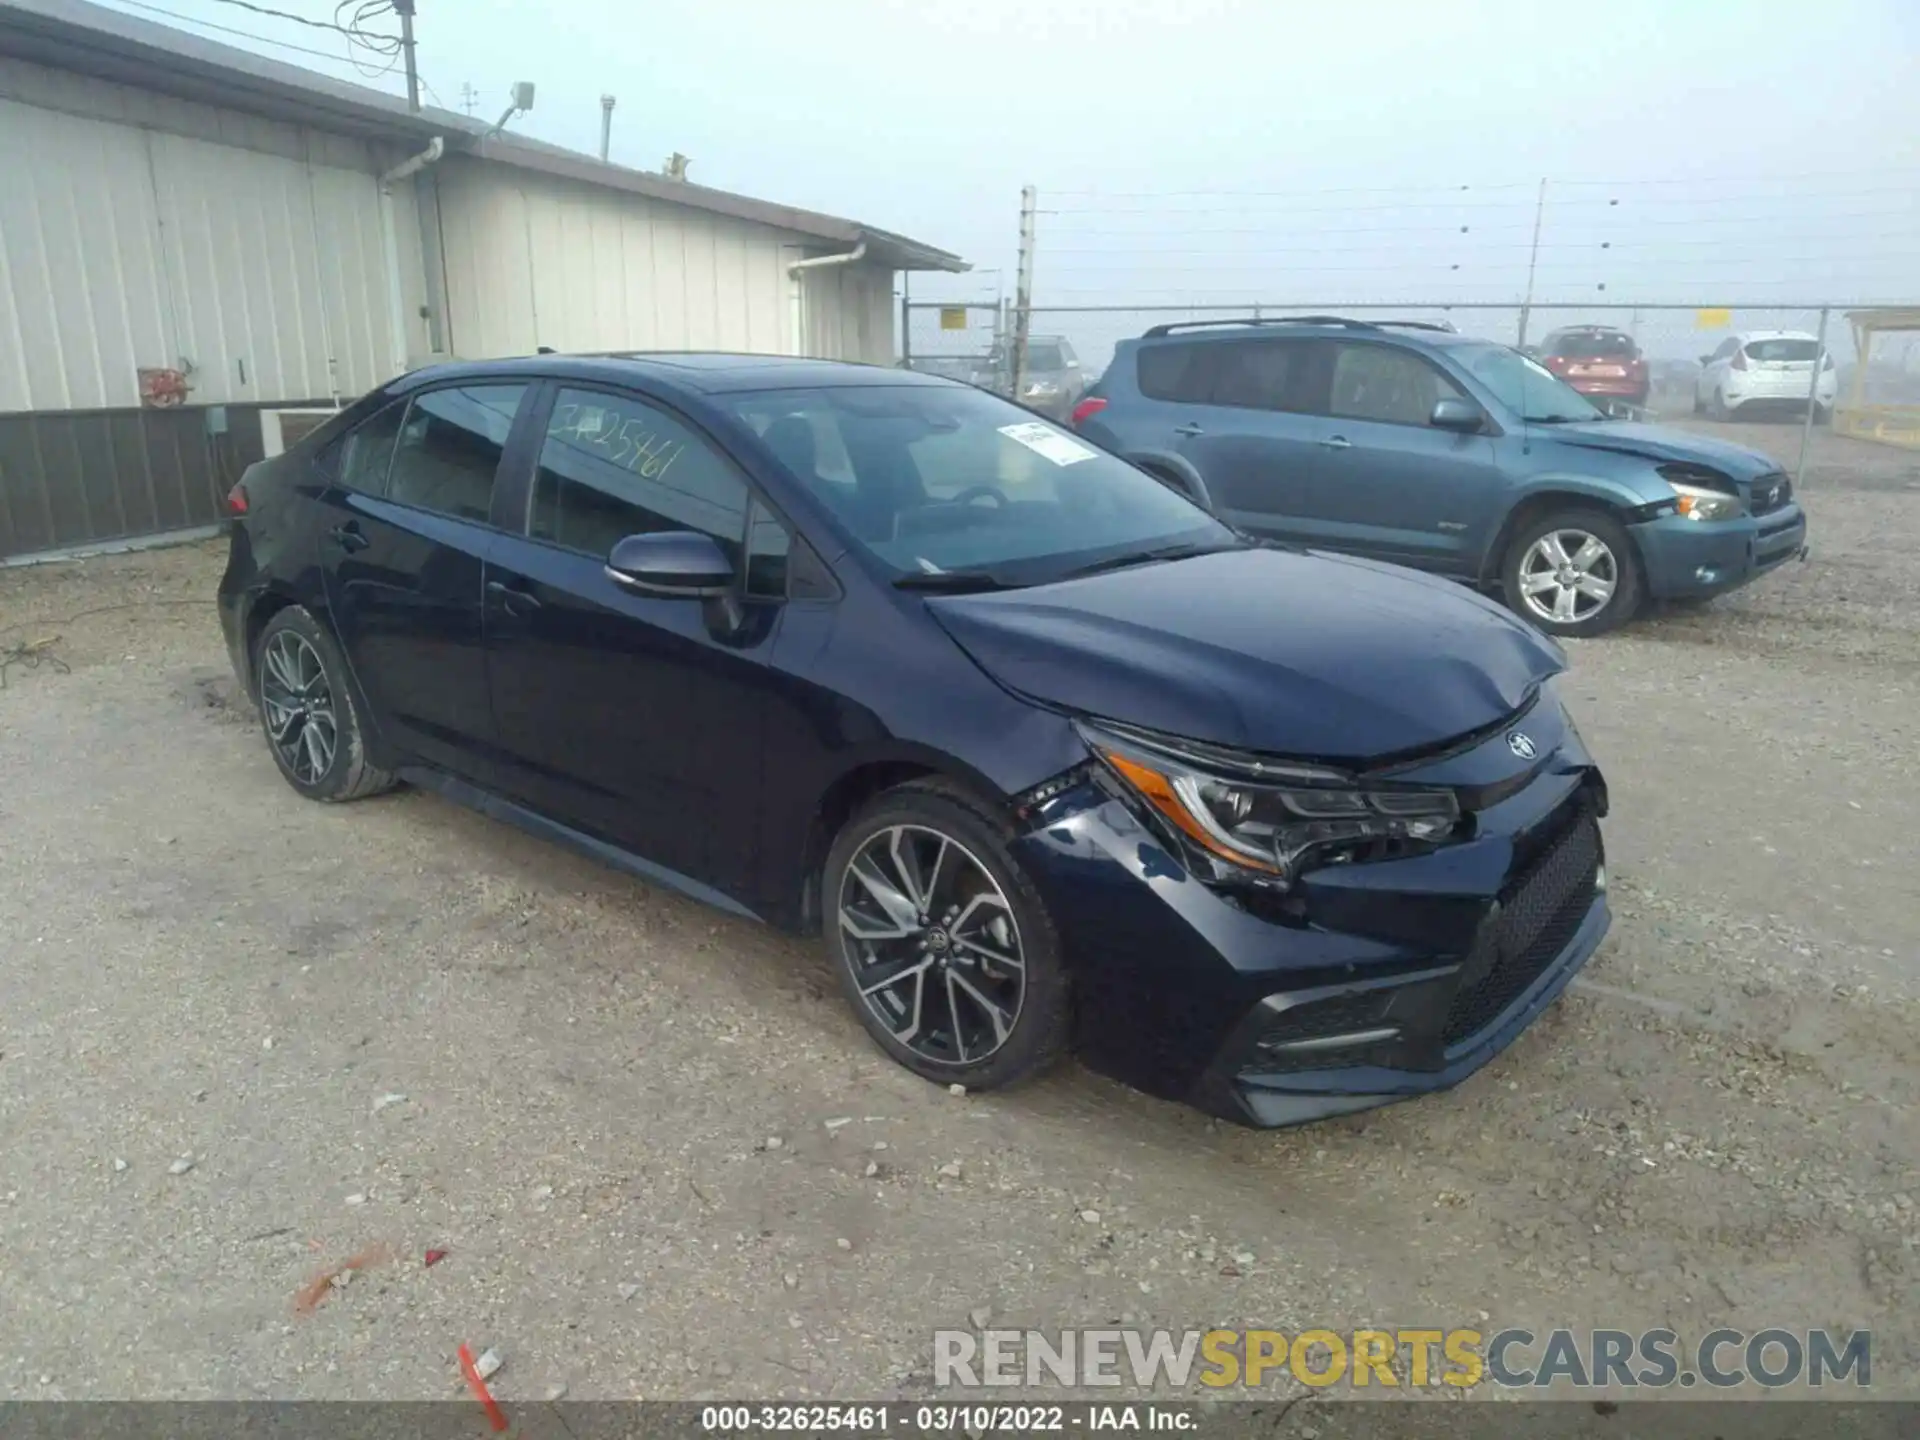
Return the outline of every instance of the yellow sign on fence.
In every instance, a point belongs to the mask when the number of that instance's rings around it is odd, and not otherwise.
[[[1727,308],[1702,308],[1696,311],[1696,329],[1706,330],[1725,329],[1732,327],[1732,311]]]
[[[942,307],[939,312],[939,328],[944,331],[967,329],[967,313],[965,307]]]

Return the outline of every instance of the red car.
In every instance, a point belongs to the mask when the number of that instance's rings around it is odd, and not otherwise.
[[[1645,407],[1650,392],[1648,366],[1633,337],[1619,330],[1598,326],[1577,326],[1556,330],[1548,335],[1537,353],[1541,363],[1578,393],[1597,401],[1622,400],[1636,407]]]

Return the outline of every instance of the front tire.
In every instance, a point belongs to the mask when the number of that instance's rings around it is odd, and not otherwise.
[[[823,927],[830,958],[849,1002],[875,1042],[895,1061],[926,1079],[987,1091],[1038,1075],[1065,1052],[1070,1032],[1069,987],[1053,926],[1038,893],[1007,847],[1006,823],[961,788],[939,781],[916,781],[880,795],[850,820],[833,843],[822,876]]]
[[[348,681],[345,661],[329,630],[302,606],[289,606],[270,616],[256,643],[253,664],[262,722],[270,752],[287,783],[306,798],[326,802],[356,800],[393,787],[395,777],[369,762],[364,725]]]
[[[1502,564],[1503,587],[1509,606],[1540,630],[1556,636],[1589,637],[1605,633],[1629,621],[1640,607],[1643,587],[1632,542],[1619,522],[1601,509],[1570,507],[1541,515],[1522,526],[1512,538]]]

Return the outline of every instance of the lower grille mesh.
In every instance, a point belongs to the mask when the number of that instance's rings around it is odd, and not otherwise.
[[[1446,1020],[1442,1042],[1450,1047],[1479,1033],[1493,1023],[1519,998],[1570,943],[1591,906],[1596,887],[1601,853],[1597,821],[1583,804],[1571,824],[1547,848],[1502,899],[1502,910],[1464,966],[1467,975],[1475,974],[1493,953],[1485,974],[1456,993]]]

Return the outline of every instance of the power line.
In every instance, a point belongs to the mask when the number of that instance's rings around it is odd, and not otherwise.
[[[311,28],[332,31],[341,31],[342,27],[335,23],[315,20],[299,15],[253,3],[249,0],[216,0],[216,2],[229,5],[261,15],[300,24]]]
[[[1282,198],[1346,195],[1468,194],[1491,191],[1535,191],[1538,181],[1355,187],[1302,187],[1270,190],[1208,189],[1140,191],[1113,191],[1041,188],[1046,197],[1159,199],[1190,197],[1236,197]],[[1733,183],[1773,184],[1783,181],[1806,179],[1837,179],[1860,176],[1920,175],[1920,166],[1878,166],[1854,170],[1827,170],[1786,174],[1719,175],[1628,179],[1548,179],[1549,190],[1569,186],[1629,188],[1681,185],[1696,189],[1702,184]]]
[[[114,0],[114,4],[167,17],[180,22],[191,24],[222,33],[238,36],[299,53],[316,56],[340,63],[352,63],[349,55],[320,50],[234,27],[221,24],[138,0]]]

